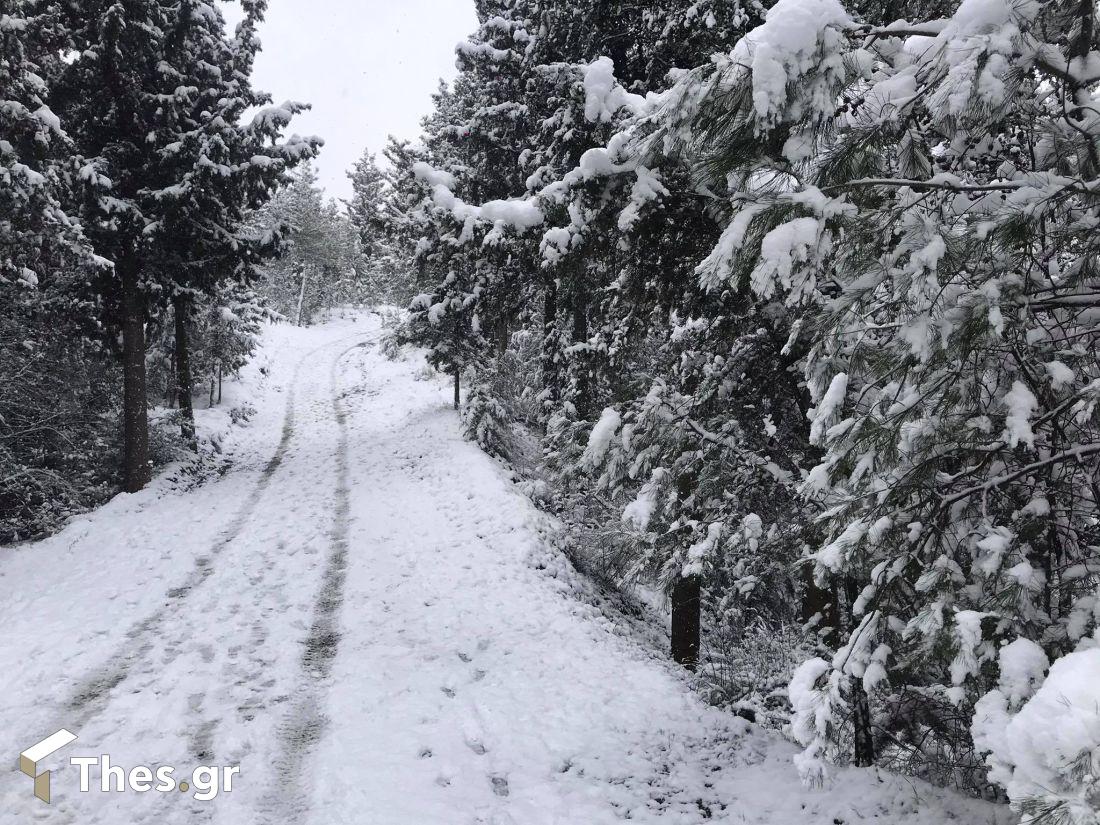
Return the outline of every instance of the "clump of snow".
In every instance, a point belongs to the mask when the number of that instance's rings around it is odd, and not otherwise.
[[[1038,402],[1033,393],[1021,381],[1015,381],[1012,387],[1005,397],[1004,402],[1007,409],[1005,437],[1010,447],[1014,448],[1021,442],[1034,448],[1034,434],[1029,422],[1038,408]]]
[[[707,562],[714,554],[715,549],[718,545],[723,533],[723,522],[712,522],[707,527],[706,533],[700,540],[689,547],[686,554],[686,559],[681,572],[682,577],[700,576],[704,573]]]
[[[1015,537],[1012,530],[1006,527],[989,525],[983,528],[986,533],[975,545],[980,552],[976,567],[986,576],[992,576],[998,571],[1006,553]]]
[[[763,522],[759,515],[752,513],[748,513],[742,518],[741,527],[741,531],[747,543],[748,547],[751,551],[757,551],[760,539],[764,536]]]
[[[609,407],[604,409],[598,421],[590,434],[588,442],[581,459],[581,465],[590,471],[596,469],[604,459],[610,447],[611,441],[621,427],[621,415],[613,408]]]
[[[841,534],[811,556],[815,562],[817,571],[822,573],[826,571],[834,573],[842,572],[846,568],[850,552],[862,542],[869,527],[864,519],[855,519],[845,527]]]
[[[622,521],[627,525],[641,531],[648,529],[649,524],[656,510],[660,491],[667,476],[667,471],[662,468],[655,468],[652,473],[650,480],[644,484],[637,497],[624,508],[622,515]]]
[[[760,261],[752,273],[751,284],[754,291],[759,297],[766,299],[775,294],[778,285],[790,290],[795,286],[792,277],[796,263],[804,263],[810,260],[823,242],[821,222],[817,218],[801,217],[777,226],[764,236],[760,249]],[[792,301],[801,294],[801,290],[795,290]]]
[[[452,190],[456,187],[456,179],[451,173],[441,170],[437,170],[425,162],[420,161],[413,164],[412,171],[417,180],[421,181],[431,187],[442,186]]]
[[[1051,383],[1051,387],[1056,391],[1063,389],[1072,384],[1075,378],[1074,372],[1066,365],[1059,361],[1052,361],[1044,365],[1048,373]]]
[[[764,431],[768,437],[774,437],[778,431],[771,416],[769,415],[764,415],[762,420]]]
[[[814,69],[838,72],[843,70],[838,56],[834,59],[822,59],[824,55],[842,49],[843,30],[853,25],[851,19],[838,0],[779,0],[768,12],[765,22],[739,41],[732,52],[733,63],[751,66],[753,105],[758,118],[766,122],[776,122],[788,102],[788,90]],[[822,100],[816,102],[826,103],[825,90],[821,89]],[[810,88],[810,94],[818,94],[818,89]]]
[[[620,214],[618,221],[618,228],[624,232],[629,232],[641,217],[642,209],[649,203],[669,194],[667,189],[661,181],[659,173],[653,171],[645,167],[638,167],[636,171],[636,179],[631,191],[630,203]]]
[[[973,729],[975,744],[989,755],[990,777],[1004,786],[1014,807],[1023,812],[1023,822],[1051,821],[1074,825],[1092,825],[1100,820],[1100,703],[1096,687],[1100,684],[1100,650],[1095,639],[1083,644],[1078,650],[1055,661],[1044,682],[1043,673],[1048,664],[1044,652],[1034,643],[1019,639],[1001,650],[1001,686],[978,701]]]
[[[64,134],[60,120],[47,105],[41,105],[34,113],[34,117],[40,122],[49,130],[56,134],[60,135]]]
[[[950,671],[952,683],[957,686],[962,684],[966,678],[977,673],[979,664],[976,652],[978,646],[982,641],[981,622],[985,614],[971,610],[963,610],[957,612],[955,616],[955,634],[958,647],[957,653],[950,666]]]
[[[262,108],[255,113],[251,123],[251,128],[256,131],[268,131],[281,129],[289,124],[296,113],[307,107],[303,104],[287,101],[280,105],[270,106]]]
[[[811,424],[810,443],[816,445],[821,443],[825,433],[825,429],[837,410],[843,405],[847,390],[848,378],[847,373],[838,373],[832,379],[828,388],[818,404],[809,414]]]
[[[921,362],[927,362],[932,356],[932,332],[933,326],[931,317],[926,313],[920,313],[902,326],[899,332],[901,339],[910,345],[910,350],[913,355],[919,358]]]
[[[488,43],[479,43],[471,41],[462,41],[456,45],[456,52],[460,55],[468,58],[479,57],[486,57],[495,63],[503,62],[509,59],[513,54],[510,50],[497,48]]]
[[[1019,638],[1001,648],[999,656],[1000,667],[999,688],[1006,696],[1010,706],[1015,706],[1032,695],[1038,685],[1042,683],[1043,675],[1049,666],[1049,661],[1045,653],[1039,645],[1029,639]]]
[[[1015,0],[1009,3],[1002,0],[963,0],[940,36],[941,38],[970,36],[981,34],[1003,34],[1006,27],[1014,27],[1019,22],[1032,19],[1039,12],[1040,4],[1034,0]]]
[[[869,659],[865,664],[862,679],[864,690],[870,694],[877,686],[888,681],[888,674],[886,668],[887,660],[893,649],[887,644],[879,644],[871,654]]]
[[[636,115],[644,114],[647,110],[646,100],[641,96],[627,92],[617,81],[614,74],[614,62],[608,57],[601,57],[587,67],[583,81],[585,93],[585,119],[590,122],[610,123],[622,109],[626,109]]]
[[[493,200],[479,206],[468,204],[454,194],[452,190],[457,185],[454,176],[444,170],[438,170],[423,162],[413,164],[413,172],[416,178],[431,188],[433,202],[438,208],[451,213],[457,221],[468,224],[474,221],[482,221],[494,224],[497,234],[506,226],[522,231],[541,225],[545,220],[545,216],[532,199]]]
[[[832,704],[829,700],[827,687],[819,686],[819,682],[831,668],[830,663],[821,658],[812,658],[800,664],[793,674],[788,686],[788,696],[792,709],[790,728],[791,736],[807,749],[794,757],[795,765],[801,780],[807,785],[822,785],[827,772],[823,757],[825,744],[829,729],[833,722]]]
[[[723,231],[716,246],[704,261],[696,268],[696,272],[704,289],[714,291],[721,289],[729,280],[734,263],[740,250],[744,243],[747,232],[753,220],[763,207],[750,205],[742,208],[736,213]]]

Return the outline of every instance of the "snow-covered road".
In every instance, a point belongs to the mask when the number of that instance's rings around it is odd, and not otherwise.
[[[517,492],[497,465],[461,438],[445,384],[428,376],[420,357],[388,362],[378,351],[379,318],[364,315],[308,330],[276,327],[238,389],[258,410],[246,427],[232,426],[223,442],[234,463],[223,477],[195,487],[171,472],[142,494],[121,497],[48,540],[0,555],[3,684],[0,735],[11,766],[21,750],[63,727],[78,735],[77,742],[43,766],[54,768],[52,806],[33,798],[30,779],[14,769],[0,773],[0,821],[78,823],[362,823],[372,825],[599,825],[621,821],[675,823],[925,823],[998,821],[996,809],[875,772],[841,771],[825,790],[803,790],[790,763],[792,747],[701,701],[677,672],[618,620],[600,610],[588,587],[546,540],[550,524]],[[70,756],[102,754],[119,766],[174,765],[180,778],[198,764],[241,766],[232,791],[205,802],[181,792],[99,792],[82,793]]]

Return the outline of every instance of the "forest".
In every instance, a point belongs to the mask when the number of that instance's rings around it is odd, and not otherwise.
[[[448,383],[464,436],[494,458],[555,526],[554,543],[584,577],[628,613],[669,610],[669,656],[707,701],[796,741],[799,779],[820,788],[843,766],[878,767],[994,802],[1009,801],[1025,823],[1100,823],[1100,34],[1093,0],[476,0],[479,28],[457,46],[457,78],[439,87],[418,139],[395,138],[348,170],[355,196],[342,204],[325,197],[312,166],[323,140],[285,134],[306,103],[275,104],[250,81],[267,2],[243,0],[244,22],[227,32],[220,10],[203,0],[2,0],[0,26],[0,542],[42,538],[122,491],[135,493],[183,453],[197,478],[208,472],[218,447],[196,435],[194,405],[213,406],[275,321],[304,327],[343,306],[397,306],[380,346],[395,360],[418,350]]]

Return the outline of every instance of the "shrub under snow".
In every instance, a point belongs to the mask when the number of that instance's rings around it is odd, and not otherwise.
[[[1100,646],[1092,639],[1075,652],[1056,660],[1043,681],[1048,659],[1036,643],[1019,639],[1000,651],[1001,674],[1000,685],[977,702],[972,734],[978,749],[989,752],[990,778],[1005,787],[1014,806],[1023,814],[1023,823],[1056,823],[1060,825],[1097,825],[1100,821]]]

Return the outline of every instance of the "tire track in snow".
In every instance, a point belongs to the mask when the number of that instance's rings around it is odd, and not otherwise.
[[[109,703],[112,691],[128,679],[136,665],[146,660],[154,645],[154,640],[180,611],[186,601],[215,571],[215,561],[243,533],[284,459],[295,434],[297,389],[303,368],[319,353],[334,345],[330,342],[305,354],[295,367],[290,380],[280,438],[275,450],[262,469],[256,483],[230,523],[207,553],[196,558],[192,571],[180,585],[167,591],[163,605],[126,631],[124,646],[110,662],[80,681],[65,704],[68,724],[81,728],[104,711]]]
[[[218,619],[222,627],[237,627],[227,635],[237,638],[250,638],[246,653],[243,646],[211,654],[200,667],[210,672],[202,681],[204,689],[187,697],[191,719],[182,733],[190,764],[240,764],[240,758],[253,750],[251,745],[243,751],[217,753],[215,746],[223,722],[233,727],[232,717],[219,715],[217,707],[210,707],[210,693],[248,684],[252,686],[247,706],[237,706],[236,723],[252,720],[262,713],[276,711],[288,697],[299,692],[267,670],[267,665],[288,640],[286,631],[273,631],[268,622],[277,620],[278,606],[286,584],[284,575],[291,570],[289,557],[282,553],[283,545],[261,541],[250,557],[233,556],[233,562],[250,570],[247,587],[231,602],[216,607],[226,614]],[[334,524],[344,524],[343,532],[346,538],[347,511],[340,512],[339,503],[347,498],[346,482],[341,496],[339,467],[347,462],[347,443],[333,393],[335,385],[333,377],[341,359],[357,347],[372,345],[376,337],[331,355],[332,350],[347,343],[347,338],[326,345],[324,359],[331,362],[327,388],[322,383],[320,395],[316,397],[308,381],[301,388],[309,388],[308,404],[299,405],[297,420],[303,434],[323,427],[322,420],[335,424],[331,449],[324,451],[338,471],[333,493],[335,505]],[[183,800],[183,815],[178,801],[168,798],[139,822],[151,824],[182,820],[191,825],[213,821],[219,814],[215,805]],[[321,569],[322,594],[331,588],[332,563],[327,555]],[[309,641],[323,647],[329,636],[314,624]],[[181,627],[179,637],[168,642],[168,647],[179,648],[190,634],[187,627]],[[287,467],[301,472],[301,456],[295,454]],[[316,615],[318,598],[307,598],[303,605]],[[320,525],[332,510],[328,506],[315,514]],[[288,477],[280,475],[277,490],[283,490]],[[281,730],[275,720],[271,720],[271,736]],[[330,543],[338,533],[331,527],[327,532]],[[306,358],[317,360],[318,349]],[[334,613],[340,602],[338,598],[332,607]]]
[[[107,666],[87,677],[64,705],[66,725],[80,730],[111,709],[115,688],[133,679],[140,680],[130,692],[151,692],[163,699],[164,686],[158,684],[154,659],[161,648],[170,654],[165,664],[175,659],[194,632],[184,613],[191,596],[224,565],[215,566],[216,559],[249,529],[258,507],[286,459],[301,423],[307,427],[314,412],[322,409],[335,420],[337,438],[331,456],[337,468],[336,506],[329,534],[334,549],[325,560],[320,595],[313,600],[314,621],[302,661],[318,661],[326,674],[335,653],[334,615],[342,599],[325,596],[342,590],[343,566],[347,550],[348,499],[347,472],[348,455],[346,418],[341,400],[335,393],[335,375],[341,361],[351,351],[377,343],[378,335],[362,332],[312,349],[299,360],[291,373],[279,441],[244,502],[208,552],[198,558],[186,581],[166,593],[164,605],[133,626],[125,633],[130,645]],[[221,720],[209,718],[204,707],[209,689],[187,696],[190,720],[181,734],[192,764],[206,764],[214,755],[211,748]],[[227,684],[256,678],[256,652],[267,645],[266,629],[261,618],[250,625],[254,632],[248,656],[215,657],[213,649],[203,658],[207,666],[230,664],[229,670],[211,671],[207,686],[211,691]],[[217,815],[216,806],[187,799],[167,798],[138,818],[143,824],[185,820],[190,825],[212,821]],[[314,397],[312,391],[304,396],[303,371],[317,366],[318,356],[353,340],[357,342],[331,358],[329,401]],[[271,564],[259,564],[231,613],[233,618],[246,601],[263,616],[268,608],[262,604],[275,593],[265,582],[274,570]],[[82,818],[80,812],[66,807],[53,812],[60,825],[72,825]],[[254,709],[279,706],[269,696]],[[340,564],[333,564],[339,550]],[[153,678],[141,684],[142,676]]]
[[[302,370],[311,357],[325,347],[319,347],[303,356],[295,366],[289,381],[279,441],[245,500],[216,541],[206,553],[197,557],[190,572],[181,584],[165,592],[162,606],[131,626],[124,635],[122,645],[107,662],[79,679],[64,701],[56,708],[57,724],[50,723],[51,729],[61,724],[79,731],[104,712],[110,704],[112,692],[129,678],[139,664],[146,662],[154,648],[156,639],[187,600],[215,571],[214,564],[218,557],[241,535],[284,459],[295,434],[297,388]],[[75,822],[69,811],[54,811],[61,823]]]
[[[310,806],[301,785],[302,768],[309,753],[321,738],[329,721],[322,708],[322,701],[341,637],[338,613],[343,603],[349,550],[350,506],[348,411],[344,401],[348,393],[340,391],[340,369],[344,358],[353,352],[373,346],[377,341],[367,341],[348,348],[334,360],[331,371],[332,407],[338,430],[338,440],[335,458],[336,472],[335,502],[330,537],[330,550],[314,606],[313,619],[301,656],[301,681],[291,710],[279,731],[279,755],[274,766],[277,779],[274,793],[270,797],[271,814],[278,814],[282,822],[303,822]]]

